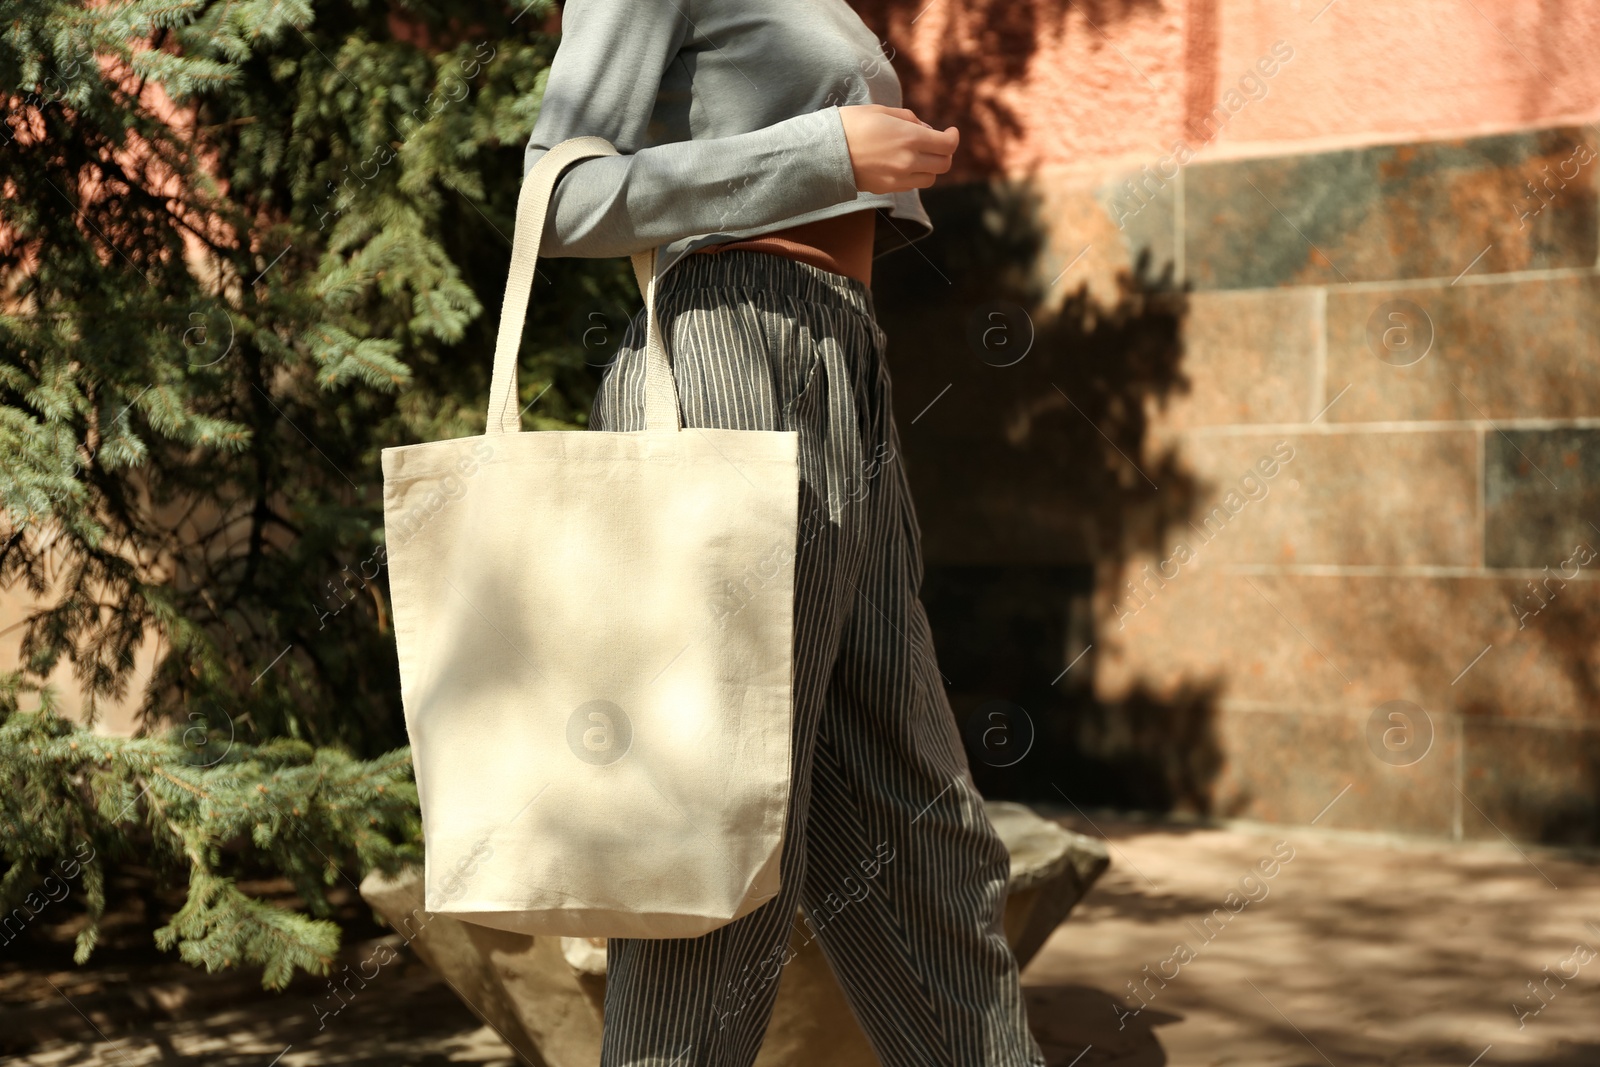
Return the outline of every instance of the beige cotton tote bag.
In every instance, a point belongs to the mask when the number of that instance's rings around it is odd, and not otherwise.
[[[384,449],[382,455],[386,541],[404,712],[413,755],[425,840],[425,909],[483,926],[536,935],[686,937],[704,934],[747,913],[776,894],[790,780],[793,588],[798,502],[797,432],[684,428],[669,359],[655,318],[654,250],[632,257],[647,309],[645,430],[521,432],[516,362],[551,191],[563,168],[583,158],[617,154],[603,138],[580,137],[556,145],[531,168],[520,193],[508,283],[498,331],[485,435]]]

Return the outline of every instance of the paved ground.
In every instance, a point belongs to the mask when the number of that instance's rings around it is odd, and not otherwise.
[[[1286,1067],[1385,1065],[1457,1067],[1527,1064],[1555,1067],[1600,1066],[1600,866],[1502,847],[1381,846],[1294,828],[1256,832],[1141,828],[1100,822],[1112,842],[1112,869],[1026,971],[1036,1032],[1063,1066],[1092,1044],[1078,1064]],[[1524,983],[1545,981],[1543,1009]],[[1273,877],[1246,880],[1264,857]]]
[[[1055,1067],[1224,1067],[1344,1067],[1348,1065],[1593,1067],[1600,1064],[1600,865],[1504,847],[1431,847],[1366,841],[1300,829],[1189,829],[1095,820],[1113,845],[1113,869],[1024,974],[1035,1028]],[[64,1016],[60,1039],[4,1062],[58,1067],[205,1063],[225,1067],[482,1064],[512,1067],[504,1044],[474,1021],[424,969],[396,967],[320,1030],[307,992],[173,1012],[152,1010],[144,1018]],[[71,971],[47,975],[80,1005]],[[1542,981],[1539,999],[1525,985]]]

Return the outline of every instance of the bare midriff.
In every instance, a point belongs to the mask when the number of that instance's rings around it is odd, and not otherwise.
[[[758,251],[782,256],[856,279],[869,286],[876,221],[874,210],[864,209],[826,218],[738,241],[713,245],[696,250],[697,254],[715,254],[730,250]]]

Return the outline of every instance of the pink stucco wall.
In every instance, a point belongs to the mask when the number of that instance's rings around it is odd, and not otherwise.
[[[1205,158],[1288,153],[1341,146],[1468,135],[1600,118],[1600,4],[1587,0],[1130,0],[855,0],[864,18],[883,38],[907,87],[907,103],[935,125],[953,123],[964,129],[963,167],[948,180],[1137,164],[1165,154],[1180,137]],[[1293,53],[1269,78],[1250,74],[1281,40]],[[1202,118],[1231,101],[1226,121],[1202,127]]]

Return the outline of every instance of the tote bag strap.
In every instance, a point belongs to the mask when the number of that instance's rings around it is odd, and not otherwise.
[[[567,166],[584,159],[618,154],[614,146],[601,137],[586,136],[569,139],[552,147],[533,165],[520,189],[513,242],[512,256],[496,342],[486,428],[488,434],[516,433],[521,431],[518,380],[518,355],[550,199],[557,179]],[[634,272],[647,309],[646,354],[646,430],[682,430],[676,387],[655,314],[655,248],[631,256]]]

